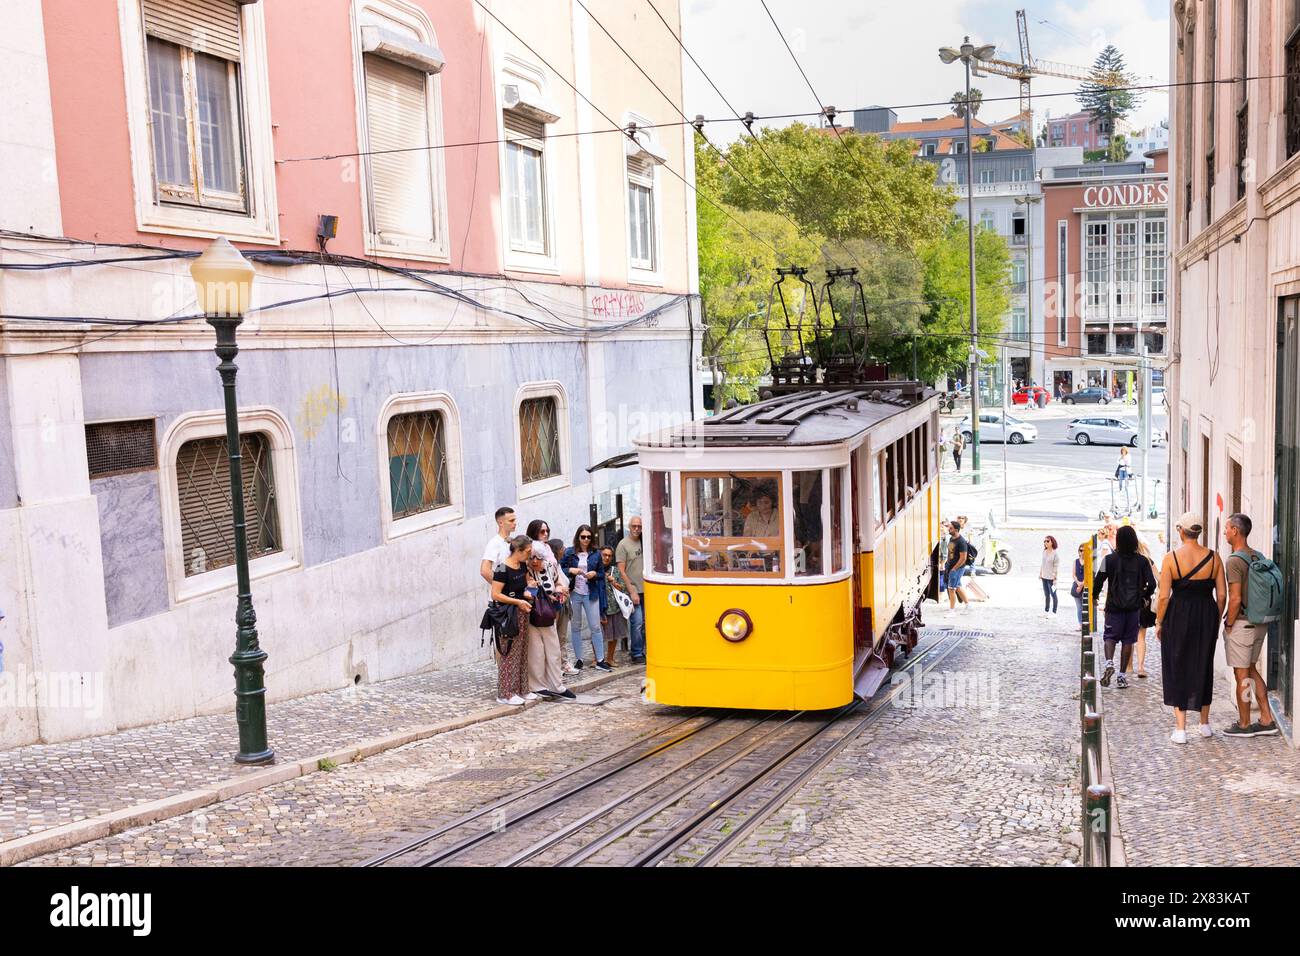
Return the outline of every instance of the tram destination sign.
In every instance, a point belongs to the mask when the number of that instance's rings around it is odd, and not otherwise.
[[[1105,208],[1139,206],[1159,206],[1168,204],[1168,182],[1163,182],[1151,183],[1090,186],[1083,190],[1083,204],[1085,208]]]

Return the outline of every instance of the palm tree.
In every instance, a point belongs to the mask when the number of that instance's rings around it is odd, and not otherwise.
[[[954,114],[959,118],[965,118],[965,103],[966,97],[964,91],[958,91],[950,98]],[[975,119],[982,104],[982,91],[977,88],[972,88],[970,93],[971,111],[971,118]]]

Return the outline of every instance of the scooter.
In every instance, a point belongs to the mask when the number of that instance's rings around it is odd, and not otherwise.
[[[971,539],[977,549],[977,556],[974,565],[977,573],[981,571],[1002,575],[1008,574],[1012,567],[1012,561],[1008,549],[1000,545],[996,524],[990,511],[985,527],[973,529]]]

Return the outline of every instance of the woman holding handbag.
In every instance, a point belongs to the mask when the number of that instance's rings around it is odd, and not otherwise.
[[[1148,598],[1145,606],[1140,613],[1140,626],[1135,654],[1136,677],[1140,679],[1147,679],[1148,675],[1145,669],[1146,645],[1146,636],[1148,628],[1154,627],[1156,622],[1152,598]],[[1159,574],[1149,549],[1144,540],[1139,540],[1139,553],[1146,559],[1153,569],[1153,574]]]
[[[631,602],[626,583],[614,560],[614,549],[606,547],[601,552],[601,560],[604,571],[605,585],[602,593],[601,610],[601,622],[606,642],[606,661],[613,661],[620,641],[628,636],[628,624],[627,617],[631,612]],[[628,611],[623,610],[625,604]]]
[[[551,700],[575,699],[576,695],[564,685],[562,673],[563,659],[556,623],[560,600],[560,594],[546,573],[545,558],[535,549],[528,554],[528,569],[527,590],[533,601],[526,628],[527,634],[527,670],[529,695]]]
[[[506,628],[494,638],[498,667],[498,704],[520,706],[529,698],[536,699],[536,695],[525,690],[525,645],[528,620],[532,607],[527,588],[528,571],[526,563],[532,548],[532,541],[526,535],[518,535],[509,541],[510,553],[494,573],[492,585],[492,601],[516,610],[516,628]]]
[[[589,525],[580,525],[574,536],[573,545],[566,551],[560,566],[572,582],[569,591],[572,614],[570,637],[576,661],[582,660],[583,639],[582,630],[585,622],[593,648],[596,669],[607,672],[613,669],[605,654],[604,633],[600,626],[601,609],[604,587],[604,569],[593,545],[594,533]]]

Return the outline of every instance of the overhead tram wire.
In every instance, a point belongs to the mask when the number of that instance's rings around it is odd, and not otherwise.
[[[677,43],[679,47],[708,83],[726,106],[743,125],[746,133],[757,147],[764,158],[782,177],[800,200],[804,202],[804,195],[786,172],[773,158],[760,138],[753,133],[752,125],[753,121],[752,117],[747,121],[731,103],[685,45],[681,38],[659,11],[652,0],[646,0],[647,4]],[[832,239],[865,275],[867,270],[853,251],[841,239]],[[702,137],[703,131],[696,128]]]
[[[577,86],[562,74],[536,50],[523,39],[480,0],[473,0],[476,4],[532,54],[595,111],[601,115],[613,128],[625,133],[624,129],[587,96],[579,90]],[[757,241],[773,250],[779,260],[783,256],[775,245],[757,234],[718,203],[666,163],[661,166],[697,195],[702,197],[744,230],[748,234]]]

